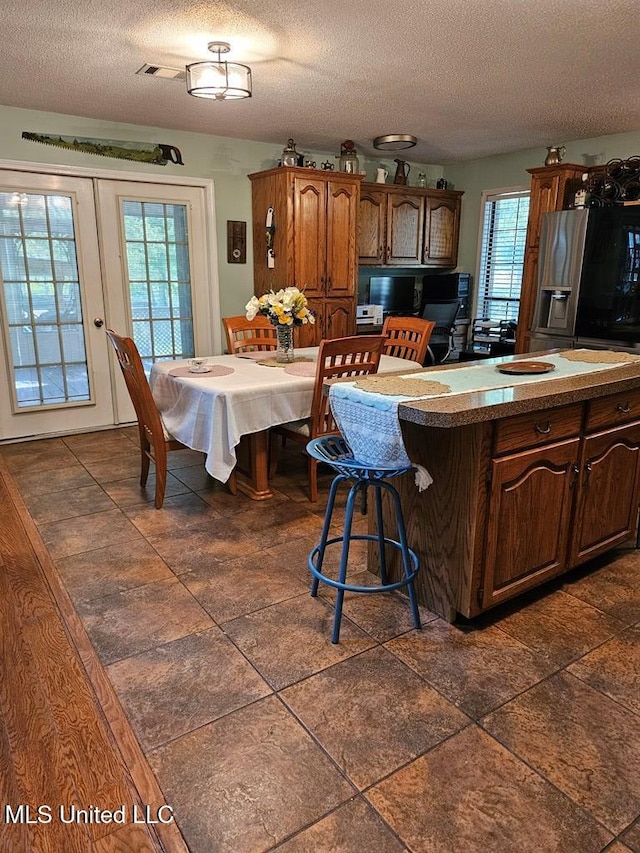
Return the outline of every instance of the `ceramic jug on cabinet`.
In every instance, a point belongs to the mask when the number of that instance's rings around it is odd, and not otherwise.
[[[375,182],[380,183],[385,183],[389,173],[385,168],[377,168]]]
[[[410,171],[410,166],[406,161],[399,159],[395,159],[394,162],[398,163],[397,167],[396,172],[394,179],[394,184],[399,185],[406,185],[408,176]]]

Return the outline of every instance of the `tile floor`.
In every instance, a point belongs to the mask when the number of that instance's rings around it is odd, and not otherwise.
[[[319,534],[323,504],[309,505],[304,493],[304,463],[297,447],[284,454],[274,499],[263,504],[232,496],[205,475],[201,455],[184,450],[171,454],[167,499],[161,512],[151,506],[153,483],[141,494],[135,430],[127,429],[3,447],[3,454],[102,661],[193,853],[311,852],[518,853],[580,853],[640,851],[640,555],[622,550],[469,626],[454,627],[424,611],[422,631],[413,631],[405,602],[396,596],[349,597],[339,646],[330,644],[331,593],[311,600],[306,557]],[[361,550],[357,550],[351,571],[366,583]]]

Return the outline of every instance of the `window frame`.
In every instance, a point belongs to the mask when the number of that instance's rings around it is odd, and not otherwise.
[[[482,307],[486,298],[484,284],[485,272],[482,267],[484,240],[484,228],[487,203],[503,198],[514,197],[528,197],[531,201],[531,190],[529,185],[521,185],[483,190],[481,195],[478,230],[477,257],[476,262],[476,284],[473,302],[473,317],[478,318],[485,317]],[[520,285],[520,293],[517,299],[518,305],[518,311],[515,318],[517,322],[522,294],[522,279]],[[526,224],[525,226],[525,243],[523,249],[523,265],[526,248]],[[504,317],[491,317],[498,324]]]

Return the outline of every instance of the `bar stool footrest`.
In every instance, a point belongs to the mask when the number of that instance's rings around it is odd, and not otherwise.
[[[319,554],[321,546],[317,545],[311,552],[308,559],[308,566],[314,577],[328,585],[341,590],[359,593],[372,593],[389,592],[410,585],[417,574],[419,566],[418,556],[411,548],[407,549],[413,568],[412,572],[401,580],[391,583],[381,584],[371,587],[364,587],[336,581],[316,569],[315,559]],[[353,534],[349,537],[349,541],[358,540],[365,540],[372,541],[378,544],[380,540],[377,535],[369,534]],[[344,542],[345,536],[339,536],[328,539],[325,544],[325,548],[332,545]],[[385,537],[384,542],[402,552],[401,542]]]

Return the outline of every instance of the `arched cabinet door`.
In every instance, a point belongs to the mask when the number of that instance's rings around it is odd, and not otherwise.
[[[460,198],[442,198],[426,197],[425,232],[423,262],[431,266],[438,266],[453,268],[457,263],[460,208]]]
[[[579,452],[579,439],[575,438],[491,461],[491,478],[486,545],[485,571],[483,583],[483,607],[489,607],[506,600],[566,570],[568,543],[573,496],[577,482],[577,463]]]
[[[294,182],[294,215],[295,229],[293,233],[294,249],[294,280],[296,285],[303,289],[308,297],[324,296],[326,284],[326,250],[327,228],[326,205],[326,181],[295,177]]]
[[[422,261],[423,229],[424,215],[424,198],[414,194],[390,194],[388,198],[387,217],[387,243],[386,260],[387,264],[404,265],[420,265]]]
[[[356,255],[357,250],[356,243],[359,194],[359,186],[353,182],[335,179],[330,179],[327,184],[326,213],[326,261],[325,296],[346,296],[355,297],[357,272]]]
[[[570,567],[580,564],[626,540],[636,529],[638,505],[638,485],[640,466],[640,423],[636,422],[600,432],[584,439],[580,465],[580,481],[578,493]]]
[[[384,265],[386,257],[386,217],[388,193],[361,188],[358,223],[358,257],[360,265],[371,266]]]

